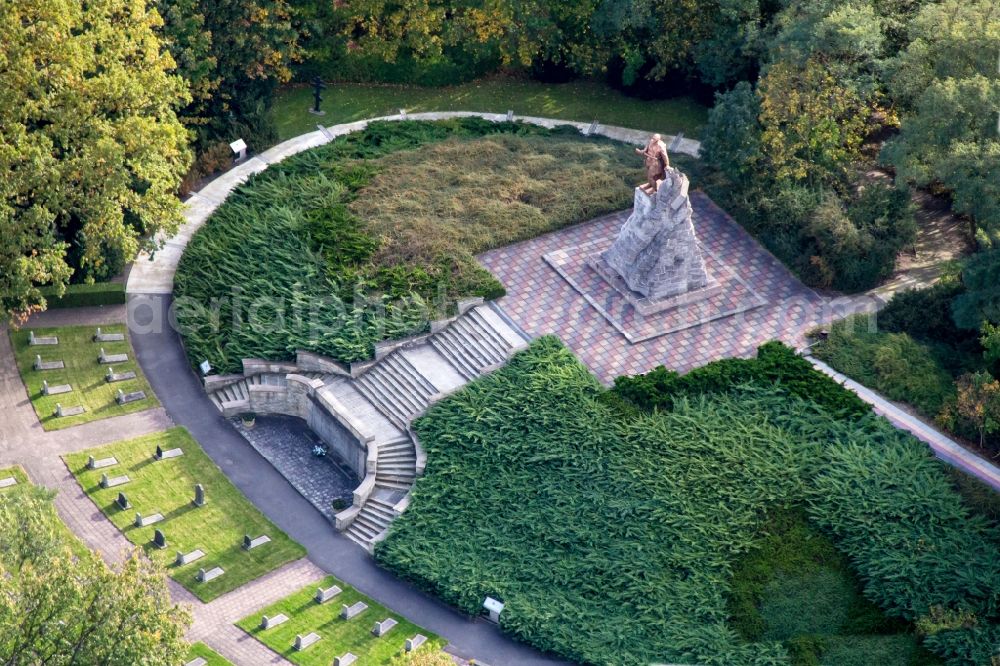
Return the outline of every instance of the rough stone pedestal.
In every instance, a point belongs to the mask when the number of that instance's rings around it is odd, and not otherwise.
[[[676,169],[668,168],[665,179],[655,194],[649,195],[638,186],[635,191],[634,210],[621,229],[615,242],[604,252],[588,257],[588,264],[606,281],[619,292],[643,315],[653,313],[703,300],[719,293],[722,286],[708,275],[705,262],[695,234],[692,218],[693,211],[688,194],[689,182],[686,176]]]

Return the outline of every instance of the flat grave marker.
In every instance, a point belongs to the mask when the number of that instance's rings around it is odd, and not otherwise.
[[[136,371],[128,371],[121,373],[114,372],[113,366],[109,366],[105,375],[105,381],[108,383],[113,383],[137,378]]]
[[[128,361],[128,355],[124,353],[114,354],[107,354],[103,348],[101,348],[98,358],[99,363],[104,364],[123,363]]]
[[[252,539],[249,535],[244,535],[243,543],[242,546],[244,550],[251,550],[270,542],[271,540],[268,535],[262,535]]]
[[[144,517],[140,512],[136,512],[135,516],[134,525],[137,527],[144,527],[160,522],[165,519],[161,513],[155,513]]]
[[[64,369],[64,362],[60,360],[58,361],[43,361],[40,355],[36,355],[33,365],[34,370],[38,371],[42,370]]]
[[[184,666],[205,666],[208,664],[207,660],[202,657],[197,657],[190,661],[185,663]]]
[[[35,336],[33,329],[32,331],[29,331],[29,346],[45,346],[58,345],[58,336]]]
[[[397,626],[398,622],[395,618],[388,618],[380,622],[375,622],[372,632],[373,636],[379,637],[383,636],[396,626]]]
[[[350,652],[348,652],[341,656],[335,657],[334,662],[333,661],[334,666],[349,666],[357,661],[357,656]]]
[[[298,651],[304,650],[314,644],[321,639],[321,636],[315,632],[311,632],[305,636],[300,635],[296,635],[294,643],[294,649]]]
[[[106,489],[122,485],[129,483],[130,479],[127,475],[122,475],[109,478],[105,472],[102,476],[100,483],[101,487]]]
[[[87,467],[90,469],[99,469],[113,466],[118,464],[117,460],[114,456],[98,459],[93,456],[89,456]]]
[[[155,450],[154,457],[157,460],[169,459],[179,457],[183,455],[183,449],[179,448],[180,447],[166,450],[162,449],[162,447],[158,445]]]
[[[209,570],[200,569],[197,575],[197,580],[204,583],[209,582],[219,577],[225,573],[221,567],[217,566]]]
[[[120,405],[122,405],[146,399],[146,394],[142,391],[136,391],[126,394],[120,388],[116,397],[116,402]]]
[[[11,487],[17,484],[17,478],[13,477],[7,477],[0,480],[0,488],[6,488]]]
[[[321,587],[318,588],[314,597],[315,601],[320,604],[324,603],[334,598],[342,592],[342,590],[338,585],[334,585],[325,589]]]
[[[65,384],[50,386],[46,380],[43,380],[42,385],[42,395],[48,396],[68,393],[73,391],[71,384]]]
[[[348,620],[352,619],[367,610],[368,605],[361,601],[359,601],[350,606],[343,604],[340,615],[341,619]]]
[[[404,646],[406,652],[411,652],[419,648],[427,641],[427,637],[419,633],[410,638],[406,639]]]
[[[56,404],[55,416],[58,418],[74,416],[84,413],[86,410],[85,406],[80,405],[69,407],[63,407],[60,402]]]
[[[278,614],[272,617],[265,615],[262,616],[260,624],[260,629],[265,630],[281,624],[285,622],[289,619],[288,616],[282,613],[283,614]]]
[[[104,333],[99,326],[93,338],[93,342],[109,342],[124,341],[125,337],[123,333]]]
[[[176,552],[175,564],[179,566],[188,564],[204,557],[205,553],[201,549],[196,549],[186,554],[179,551]]]

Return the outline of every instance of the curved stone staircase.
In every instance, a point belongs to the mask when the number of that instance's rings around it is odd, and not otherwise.
[[[423,454],[410,429],[410,424],[434,402],[480,376],[503,366],[513,353],[527,346],[529,339],[493,303],[470,308],[435,333],[406,343],[355,373],[309,370],[290,364],[264,364],[266,370],[226,378],[208,391],[212,400],[223,413],[229,416],[245,412],[269,413],[276,403],[259,400],[256,396],[292,388],[293,383],[308,381],[318,404],[326,405],[367,450],[367,456],[362,484],[354,491],[354,505],[337,515],[337,526],[351,539],[370,550],[375,542],[383,538],[391,521],[405,509],[409,500],[408,494],[424,466]],[[244,371],[260,369],[245,362]],[[291,413],[284,409],[275,413]],[[296,382],[288,381],[294,374]]]

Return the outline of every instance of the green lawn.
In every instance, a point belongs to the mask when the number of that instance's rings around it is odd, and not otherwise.
[[[78,557],[91,552],[82,541],[73,534],[58,515],[52,503],[46,503],[50,511],[42,518],[51,524],[62,540],[70,549]],[[16,465],[0,469],[0,479],[11,477],[17,478],[17,485],[0,489],[0,501],[13,497],[17,497],[18,493],[25,492],[26,488],[33,485],[22,467]]]
[[[208,666],[233,666],[232,663],[214,651],[204,643],[199,642],[192,645],[188,658],[188,660],[192,660],[197,657],[201,657],[205,659]]]
[[[531,115],[586,122],[596,119],[605,124],[674,134],[681,131],[688,137],[697,138],[707,118],[707,108],[688,97],[649,101],[628,97],[598,82],[579,81],[562,84],[547,84],[528,80],[498,78],[439,88],[409,86],[341,83],[330,84],[324,95],[322,109],[327,113],[321,117],[307,112],[313,105],[312,89],[307,86],[285,88],[277,94],[271,109],[281,141],[316,129],[317,124],[330,125],[397,113],[401,107],[412,113],[431,111],[475,111],[503,113],[512,108],[517,115]]]
[[[202,600],[207,602],[305,554],[304,548],[290,539],[250,504],[208,457],[184,428],[178,428],[66,456],[65,461],[85,491],[129,540],[143,548],[148,556],[166,566],[170,575]],[[249,552],[240,547],[244,534],[270,536],[271,542]],[[118,466],[90,471],[86,466],[90,454],[98,459],[113,456],[118,459]],[[102,489],[99,484],[103,472],[111,477],[126,474],[132,481],[116,488]],[[180,567],[174,564],[177,551],[189,552],[197,549],[204,551],[205,557]],[[226,574],[208,583],[197,582],[196,577],[199,568],[210,569],[221,565]],[[154,525],[138,528],[133,523],[137,511],[146,516],[159,512],[166,519]],[[177,458],[154,461],[153,455],[157,444],[165,450],[180,446],[185,454]],[[207,504],[199,508],[193,504],[193,486],[200,482],[205,488]],[[167,548],[160,550],[150,543],[156,528],[162,529],[167,539]],[[121,511],[114,502],[120,490],[124,492],[133,506]]]
[[[20,373],[39,420],[45,430],[54,430],[104,418],[150,409],[159,405],[154,393],[135,359],[135,354],[127,337],[123,342],[93,342],[96,326],[71,326],[73,327],[23,329],[9,332]],[[128,355],[128,362],[113,364],[115,373],[136,372],[136,379],[112,383],[105,382],[105,374],[108,366],[100,364],[97,359],[102,347],[108,355],[123,353]],[[115,399],[119,388],[127,393],[140,390],[145,392],[146,399],[118,406]],[[63,360],[65,369],[37,371],[32,367],[37,354],[45,361]],[[43,379],[51,386],[70,384],[74,390],[70,393],[48,396],[41,395]],[[87,410],[80,415],[57,418],[55,412],[57,402],[65,408],[83,405]],[[37,337],[57,335],[60,344],[29,346],[28,341],[32,329]],[[101,326],[103,333],[121,333],[126,331],[123,324],[106,324]]]
[[[275,651],[296,664],[326,666],[336,657],[351,652],[359,658],[358,663],[365,666],[389,663],[392,658],[403,651],[405,640],[419,633],[429,638],[422,649],[443,646],[443,640],[397,615],[334,577],[330,576],[242,620],[237,625]],[[296,634],[305,635],[315,631],[322,639],[303,651],[293,650],[293,644]],[[344,591],[322,605],[313,600],[317,587],[327,588],[336,584]],[[351,605],[362,600],[369,608],[351,620],[343,620],[339,616],[343,604]],[[400,623],[383,637],[375,637],[372,633],[374,623],[391,617]],[[268,630],[261,630],[259,625],[262,615],[273,616],[284,613],[290,620]]]

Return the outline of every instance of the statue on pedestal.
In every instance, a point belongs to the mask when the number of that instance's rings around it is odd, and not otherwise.
[[[663,142],[660,134],[653,134],[643,150],[636,147],[636,152],[644,156],[647,179],[647,183],[643,190],[650,195],[657,191],[659,182],[664,179],[666,170],[670,167],[666,144]]]

